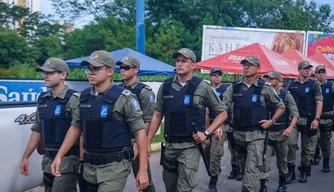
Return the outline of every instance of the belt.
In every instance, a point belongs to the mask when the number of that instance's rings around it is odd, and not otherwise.
[[[274,125],[271,127],[270,127],[269,131],[280,131],[285,130],[288,126],[288,124],[281,124],[279,125]]]
[[[59,151],[48,150],[46,152],[45,150],[45,155],[49,158],[54,159],[56,156],[58,152]],[[71,149],[70,148],[70,152],[69,150],[65,155],[66,156],[75,155],[79,154],[75,151],[77,150]]]
[[[252,131],[261,130],[260,126],[242,126],[234,125],[233,130],[234,131],[245,131],[243,132]]]
[[[165,140],[170,143],[177,143],[190,142],[194,141],[193,137],[189,136],[165,136]]]
[[[115,162],[119,162],[124,159],[131,160],[132,160],[133,156],[132,154],[127,151],[121,151],[119,152],[110,153],[102,154],[89,154],[85,153],[84,156],[84,162],[87,163],[94,165],[101,165],[110,163]]]

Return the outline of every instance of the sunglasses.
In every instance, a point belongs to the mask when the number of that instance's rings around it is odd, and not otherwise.
[[[131,68],[135,68],[137,67],[127,66],[120,66],[120,70],[124,70],[127,71],[131,69]]]
[[[210,75],[216,77],[222,76],[222,74],[218,73]]]

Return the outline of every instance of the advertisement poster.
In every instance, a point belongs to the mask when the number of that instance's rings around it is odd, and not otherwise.
[[[334,60],[334,33],[314,32],[311,31],[307,32],[307,56],[311,56],[316,54],[317,53],[321,53],[329,58],[330,58]]]
[[[296,49],[302,53],[304,53],[304,45],[306,34],[304,31],[282,30],[268,29],[240,28],[203,25],[203,30],[202,53],[202,61],[237,49],[254,43],[259,43],[279,53],[285,52],[291,49]]]

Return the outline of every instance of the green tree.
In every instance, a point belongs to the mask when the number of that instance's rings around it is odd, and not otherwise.
[[[48,58],[52,57],[63,58],[61,59],[65,58],[65,53],[63,45],[59,36],[42,36],[37,40],[35,44],[35,48],[38,49],[38,53],[39,53],[38,57],[36,61],[39,64],[41,64],[45,62]]]

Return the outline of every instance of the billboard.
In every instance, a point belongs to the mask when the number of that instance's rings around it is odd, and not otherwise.
[[[220,55],[254,43],[259,43],[279,53],[285,52],[291,49],[296,49],[302,53],[304,53],[304,44],[306,37],[306,33],[303,31],[283,30],[269,29],[245,28],[228,27],[222,26],[218,26],[204,25],[203,28],[202,53],[201,59],[204,60]]]
[[[334,33],[318,32],[312,31],[308,31],[307,34],[307,43],[306,48],[307,56],[311,56],[316,54],[317,53],[321,53],[329,58],[333,59],[334,61]]]

